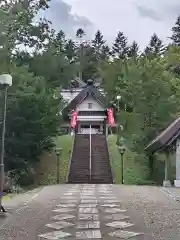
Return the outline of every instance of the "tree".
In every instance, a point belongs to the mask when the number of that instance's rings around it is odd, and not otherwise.
[[[0,13],[0,27],[1,31],[0,36],[0,57],[0,73],[10,73],[13,77],[13,85],[9,90],[9,94],[7,116],[6,140],[5,144],[6,170],[12,170],[19,171],[19,174],[24,171],[28,174],[29,169],[33,167],[43,152],[51,150],[54,145],[53,144],[52,136],[56,135],[59,127],[60,118],[58,115],[61,99],[54,99],[54,95],[56,91],[56,87],[47,85],[47,81],[43,78],[38,76],[34,78],[34,73],[30,73],[30,65],[34,59],[39,53],[34,54],[23,51],[15,51],[19,44],[31,46],[38,50],[37,43],[43,43],[47,40],[46,36],[46,26],[41,25],[41,21],[37,27],[32,24],[35,11],[44,5],[42,0],[40,4],[36,1],[26,1],[22,2],[10,1],[2,6]],[[34,36],[38,36],[38,42],[34,41],[37,38]],[[39,31],[34,32],[35,28]],[[51,62],[50,57],[47,61]],[[38,63],[37,69],[40,64]]]
[[[56,33],[55,31],[51,36],[51,39],[50,37],[48,44],[44,47],[45,51],[52,51],[53,53],[53,55],[58,55],[65,52],[66,48],[67,41],[66,38],[65,34],[61,29],[60,31]]]
[[[83,69],[84,53],[84,45],[82,41],[83,36],[85,36],[85,31],[81,28],[79,28],[76,33],[76,36],[79,40],[80,41],[79,45],[79,49],[78,53],[79,52],[78,56],[79,70],[78,72],[80,73],[78,74],[80,79],[83,80],[82,73],[83,75]]]
[[[145,51],[145,55],[151,57],[157,56],[161,56],[163,55],[165,51],[165,47],[162,42],[162,40],[160,40],[156,34],[153,34],[150,40],[149,44],[146,48]]]
[[[128,44],[127,37],[125,37],[123,32],[119,32],[116,38],[112,48],[112,51],[114,55],[115,56],[121,59],[123,59],[127,57],[128,51],[129,49]]]
[[[0,26],[1,33],[5,34],[8,39],[8,48],[10,53],[15,47],[22,45],[32,48],[42,49],[42,48],[46,43],[49,39],[50,29],[50,22],[43,18],[38,21],[33,20],[40,10],[44,10],[48,8],[48,4],[49,0],[45,1],[38,1],[34,0],[30,1],[16,1],[10,0],[12,1],[2,1],[5,3],[1,7],[0,16],[3,16],[1,23],[3,27],[3,32]]]
[[[65,47],[65,52],[70,64],[75,62],[77,59],[76,52],[77,48],[74,41],[71,39],[69,39],[66,44]]]
[[[95,48],[99,49],[103,46],[106,41],[103,39],[104,37],[99,29],[95,34],[95,37],[92,41],[92,46]]]
[[[102,47],[101,59],[104,60],[108,59],[111,55],[111,51],[109,47],[109,46],[106,45]]]
[[[137,41],[133,41],[132,45],[129,47],[128,53],[128,57],[133,58],[137,58],[138,57],[139,47],[137,43],[135,42]]]
[[[19,174],[20,169],[28,173],[29,169],[33,168],[44,151],[50,151],[54,146],[52,137],[56,135],[59,127],[60,117],[58,114],[60,105],[60,100],[54,98],[54,91],[46,87],[42,78],[34,77],[29,73],[27,67],[17,67],[15,66],[10,70],[13,77],[13,87],[9,89],[9,95],[7,116],[6,147],[5,145],[6,153],[6,170],[17,170]]]
[[[173,73],[178,77],[180,76],[180,63],[179,65],[180,59],[180,46],[172,45],[170,46],[169,44],[168,49],[166,53],[166,57],[167,63],[166,62],[167,67],[167,71],[168,70]]]
[[[48,44],[44,48],[44,50],[40,52],[36,50],[33,55],[23,51],[19,51],[15,54],[14,58],[17,64],[20,66],[27,64],[29,67],[29,71],[33,73],[35,76],[39,76],[43,77],[46,83],[50,87],[60,87],[60,85],[65,86],[69,83],[67,82],[74,77],[76,72],[76,68],[75,62],[72,62],[72,56],[69,54],[73,54],[75,59],[75,52],[70,52],[70,46],[71,42],[67,42],[64,32],[60,31],[53,34]],[[71,47],[76,47],[72,45]],[[71,49],[73,51],[75,50]],[[67,48],[68,45],[68,50]]]
[[[178,16],[177,21],[176,19],[175,25],[176,26],[172,27],[172,36],[170,38],[173,42],[174,45],[176,45],[180,46],[180,16]]]
[[[82,39],[83,37],[84,35],[85,37],[85,31],[81,28],[79,28],[76,33],[76,37]]]
[[[177,117],[180,111],[179,99],[180,99],[179,93],[180,85],[179,76],[175,76],[173,72],[166,67],[171,63],[179,62],[178,51],[177,46],[176,49],[171,49],[171,51],[162,58],[161,56],[157,56],[151,59],[147,58],[138,58],[138,62],[131,58],[125,60],[121,59],[116,60],[111,63],[106,63],[103,68],[103,86],[108,95],[111,100],[115,101],[115,96],[119,95],[122,96],[123,102],[127,105],[126,112],[123,105],[120,107],[121,111],[121,123],[126,121],[127,127],[124,133],[129,140],[129,143],[134,152],[142,153],[145,146],[173,120]]]
[[[53,54],[53,51],[49,50],[48,51],[41,53],[35,53],[33,57],[31,59],[29,63],[30,69],[31,72],[35,74],[35,76],[41,76],[44,78],[45,82],[49,87],[54,88],[60,87],[60,85],[64,86],[64,85],[68,84],[68,80],[71,79],[72,75],[73,75],[71,66],[68,61],[68,60],[64,54],[65,53]]]
[[[97,70],[97,66],[98,62],[95,55],[94,54],[94,50],[89,43],[85,43],[83,46],[83,55],[82,72],[82,78],[85,82],[89,79],[94,79],[96,78]]]
[[[166,59],[159,58],[157,57],[152,60],[146,59],[148,58],[141,59],[136,63],[131,60],[128,61],[127,66],[123,68],[119,68],[119,71],[123,77],[119,79],[119,83],[116,83],[116,94],[121,95],[128,105],[132,106],[133,111],[131,115],[133,121],[130,125],[130,134],[134,134],[135,151],[141,151],[155,135],[161,131],[174,117],[180,110],[179,105],[176,101],[179,101],[179,94],[177,89],[180,89],[180,84],[175,81],[175,77],[170,73],[166,69]],[[173,88],[174,84],[174,80],[176,84],[176,95]]]
[[[104,41],[103,36],[101,32],[99,31],[101,30],[98,30],[95,35],[95,37],[92,41],[92,49],[93,47],[95,57],[97,61],[100,60],[104,44],[105,44],[105,39]]]

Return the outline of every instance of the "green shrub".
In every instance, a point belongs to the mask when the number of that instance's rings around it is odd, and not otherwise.
[[[56,145],[58,148],[62,148],[62,155],[60,161],[60,181],[62,182],[66,182],[66,178],[68,171],[69,160],[72,148],[73,138],[72,136],[68,135],[61,135],[63,136],[58,136],[55,141]]]
[[[41,185],[47,185],[56,184],[57,182],[57,157],[55,151],[54,151],[49,154],[45,154],[41,159],[40,163],[37,170],[38,174],[38,178],[37,182]],[[66,182],[66,178],[68,171],[69,158],[70,156],[72,145],[73,137],[69,135],[63,135],[55,137],[54,140],[55,143],[57,148],[62,148],[62,154],[60,157],[59,175],[60,179],[59,179],[61,184],[62,183]]]
[[[127,184],[147,184],[149,175],[148,161],[147,157],[143,154],[138,154],[133,152],[129,150],[128,149],[124,155],[124,183]],[[113,170],[115,177],[115,181],[117,184],[121,183],[121,160],[120,155],[116,146],[116,140],[117,136],[115,135],[110,135],[108,138],[109,149],[111,158],[111,166]],[[148,182],[151,183],[151,181]]]

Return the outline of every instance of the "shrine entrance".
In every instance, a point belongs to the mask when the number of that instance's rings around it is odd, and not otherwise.
[[[77,134],[104,134],[104,125],[103,121],[98,123],[96,122],[86,122],[88,123],[82,122],[78,122],[77,127]]]

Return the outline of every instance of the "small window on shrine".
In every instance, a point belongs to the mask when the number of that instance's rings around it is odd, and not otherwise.
[[[88,103],[88,109],[92,109],[92,103]]]

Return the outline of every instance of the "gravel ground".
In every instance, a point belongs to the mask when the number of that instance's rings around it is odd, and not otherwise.
[[[159,187],[135,186],[115,186],[116,191],[121,199],[122,204],[131,214],[131,218],[133,222],[135,222],[138,229],[144,229],[144,232],[148,233],[155,240],[180,240],[180,203],[174,200],[161,191]]]
[[[52,211],[56,209],[60,209],[59,204],[71,204],[74,200],[77,205],[79,205],[80,199],[83,196],[90,200],[89,204],[93,204],[93,195],[98,201],[97,208],[100,223],[101,239],[106,240],[116,240],[124,238],[112,237],[108,234],[117,230],[114,226],[110,226],[105,225],[113,221],[112,217],[117,218],[119,213],[112,214],[112,208],[127,210],[124,214],[129,218],[121,221],[134,224],[130,228],[122,229],[130,232],[143,233],[142,235],[135,238],[131,238],[131,240],[152,240],[150,239],[159,240],[180,240],[180,204],[172,199],[161,191],[159,187],[135,186],[109,185],[57,185],[43,188],[40,192],[36,193],[35,197],[30,200],[26,204],[22,206],[8,218],[2,227],[0,227],[0,240],[39,240],[39,235],[54,231],[54,229],[47,228],[46,224],[53,223],[52,217],[58,214]],[[65,231],[73,234],[77,232],[78,220],[77,222],[79,208],[76,206],[72,211],[63,213],[59,213],[61,216],[66,215],[74,215],[76,218],[67,221],[74,224]],[[107,214],[107,208],[102,205],[107,203],[108,200],[110,204],[117,204],[117,207],[109,207],[110,211]],[[61,239],[87,239],[87,237],[81,238],[72,237],[68,238],[58,238]],[[93,206],[90,206],[85,209],[90,209],[91,213]],[[94,189],[94,194],[90,191]],[[76,190],[72,190],[75,186]],[[91,192],[89,196],[87,192]]]

